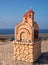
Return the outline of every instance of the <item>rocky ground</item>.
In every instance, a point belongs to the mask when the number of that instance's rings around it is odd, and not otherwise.
[[[32,63],[28,63],[19,61],[15,61],[13,58],[13,54],[14,56],[13,51],[14,51],[13,48],[13,42],[11,41],[6,41],[4,42],[0,41],[0,65],[33,65]],[[47,52],[48,52],[48,40],[44,41],[46,40],[42,41],[41,46],[41,51],[42,53]],[[34,65],[38,65],[39,64],[34,64]],[[48,64],[47,63],[47,65],[48,65]]]

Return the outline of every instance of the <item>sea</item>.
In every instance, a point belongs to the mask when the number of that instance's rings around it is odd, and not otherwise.
[[[14,34],[14,31],[16,30],[12,29],[0,29],[0,35],[12,34]],[[48,29],[39,29],[39,33],[42,34],[48,34]],[[14,37],[10,38],[8,39],[14,40]],[[41,38],[43,38],[42,36]],[[48,38],[47,36],[46,38]]]
[[[14,34],[14,31],[16,30],[12,29],[0,29],[0,35],[7,34]],[[42,34],[48,34],[48,29],[39,29],[39,33]]]

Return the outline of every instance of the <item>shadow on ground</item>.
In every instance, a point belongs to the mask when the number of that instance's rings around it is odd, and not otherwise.
[[[36,62],[35,61],[33,65],[38,65],[43,64],[41,65],[48,64],[48,52],[44,52],[46,53],[42,53],[40,57],[38,58]]]
[[[48,65],[48,52],[44,52],[46,53],[42,53],[41,56],[37,59],[38,60],[33,63],[25,62],[19,61],[15,61],[17,62],[14,64],[18,65]]]

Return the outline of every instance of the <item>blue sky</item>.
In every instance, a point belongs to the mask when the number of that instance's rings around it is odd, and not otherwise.
[[[35,16],[34,20],[38,23],[40,29],[48,29],[48,0],[0,0],[0,26],[1,30],[3,28],[15,28],[17,22],[18,22],[22,21],[22,17],[24,13],[32,8],[32,9],[35,13],[34,18]]]

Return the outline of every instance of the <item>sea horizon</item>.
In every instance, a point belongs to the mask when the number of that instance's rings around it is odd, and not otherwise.
[[[12,28],[8,29],[0,29],[0,35],[5,34],[14,34],[15,29],[10,29]],[[39,33],[42,34],[48,34],[48,29],[39,29]]]

